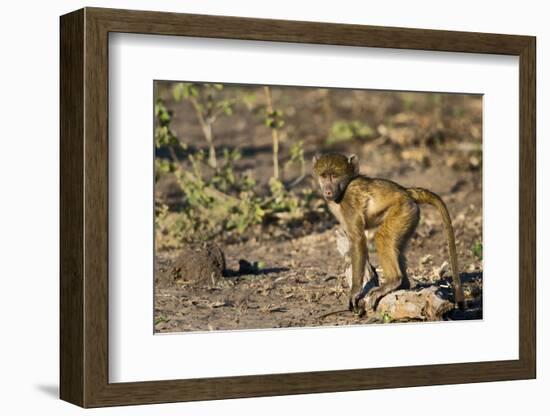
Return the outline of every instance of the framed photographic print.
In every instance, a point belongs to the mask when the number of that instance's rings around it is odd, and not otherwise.
[[[83,407],[91,407],[523,379],[536,377],[535,284],[535,37],[443,31],[88,8],[61,17],[61,383],[60,398]]]

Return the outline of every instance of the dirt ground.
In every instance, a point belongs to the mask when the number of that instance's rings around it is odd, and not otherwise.
[[[482,261],[472,247],[482,241],[482,175],[480,153],[472,153],[472,143],[481,143],[481,98],[470,96],[445,97],[436,110],[419,106],[407,110],[403,95],[358,92],[349,103],[350,92],[335,92],[328,107],[335,118],[345,116],[367,120],[378,132],[369,140],[355,140],[324,148],[322,142],[330,125],[329,110],[319,114],[314,108],[327,106],[325,94],[314,90],[299,99],[283,89],[273,93],[274,102],[283,102],[289,125],[287,136],[283,137],[281,158],[285,157],[285,142],[298,137],[304,140],[305,157],[308,162],[319,149],[358,154],[363,174],[390,179],[404,186],[426,187],[439,194],[448,206],[455,230],[460,270],[467,301],[466,311],[452,310],[445,320],[482,319]],[[351,325],[383,321],[372,314],[361,318],[347,312],[324,315],[347,307],[348,287],[344,277],[344,260],[336,250],[335,221],[328,215],[317,220],[305,221],[298,230],[266,226],[256,228],[242,237],[230,231],[216,242],[226,255],[224,277],[216,281],[193,280],[182,276],[174,280],[174,265],[182,261],[182,250],[158,250],[156,254],[155,287],[155,332],[170,332]],[[449,260],[442,221],[434,207],[422,206],[421,221],[407,249],[408,271],[413,287],[439,286],[442,298],[451,298],[450,274],[443,264]],[[271,168],[270,133],[260,125],[252,129],[246,127],[254,124],[246,119],[237,121],[223,118],[216,129],[218,145],[239,147],[245,156],[239,161],[241,169],[252,169],[258,178],[269,178]],[[174,130],[184,132],[188,141],[202,145],[192,113],[177,109]],[[175,205],[179,195],[173,184],[166,180],[157,186],[156,192]],[[378,259],[370,238],[368,245],[372,264],[378,265]],[[291,180],[298,173],[290,171],[285,173]],[[307,178],[303,186],[316,186]],[[355,102],[363,103],[364,108],[355,108]],[[303,121],[313,113],[313,120]]]

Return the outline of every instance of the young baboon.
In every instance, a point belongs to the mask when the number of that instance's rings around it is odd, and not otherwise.
[[[464,304],[464,296],[459,276],[454,233],[450,216],[445,204],[439,196],[423,188],[405,188],[389,180],[370,178],[359,174],[359,163],[356,155],[347,156],[332,153],[313,157],[313,171],[318,180],[324,198],[349,239],[352,270],[352,282],[349,300],[350,309],[359,314],[376,307],[378,300],[390,292],[396,290],[406,281],[406,262],[404,250],[419,221],[419,204],[428,204],[436,207],[442,217],[446,232],[455,296],[455,304],[462,308]],[[367,229],[376,230],[374,238],[379,260],[383,273],[380,279],[369,261],[365,233]]]

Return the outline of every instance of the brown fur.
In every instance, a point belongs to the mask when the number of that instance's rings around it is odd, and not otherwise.
[[[350,254],[352,262],[352,286],[350,296],[350,307],[359,313],[375,307],[381,297],[407,283],[406,274],[406,260],[403,254],[408,241],[414,232],[419,220],[419,203],[427,203],[436,207],[442,216],[446,231],[455,291],[455,300],[457,304],[462,304],[464,300],[458,272],[458,267],[454,237],[451,221],[446,206],[439,196],[429,191],[419,188],[407,189],[389,180],[370,178],[359,174],[357,157],[353,155],[348,157],[336,153],[314,157],[314,172],[318,178],[321,189],[331,211],[338,220],[350,241],[351,247]],[[365,234],[365,229],[376,229],[374,239],[383,275],[376,287],[363,287],[365,265],[368,273],[377,278],[375,269],[369,263]]]

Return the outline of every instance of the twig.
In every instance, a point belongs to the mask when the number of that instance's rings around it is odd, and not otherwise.
[[[273,147],[273,166],[274,172],[273,177],[278,180],[279,178],[279,163],[278,159],[279,147],[279,140],[278,131],[276,126],[270,126],[272,135]],[[271,94],[269,86],[264,86],[264,90],[266,98],[267,104],[267,109],[269,114],[273,114],[274,112],[272,103]]]
[[[348,308],[345,309],[343,309],[331,311],[320,315],[315,318],[319,320],[322,319],[329,316],[346,312],[350,312]]]
[[[172,146],[168,146],[168,149],[171,157],[174,164],[178,165],[178,168],[180,162],[174,149]]]
[[[300,176],[287,185],[287,189],[290,189],[296,186],[301,182],[309,176],[305,173]]]
[[[234,205],[237,205],[239,201],[237,198],[218,190],[218,189],[208,186],[203,189],[204,193],[209,197],[224,201],[226,203]],[[197,180],[195,176],[191,172],[185,171],[178,166],[178,172],[184,179],[189,181],[196,182]]]
[[[190,97],[190,101],[195,111],[203,132],[209,148],[209,156],[208,161],[209,165],[213,168],[217,168],[217,161],[216,157],[215,148],[213,142],[212,124],[214,119],[210,117],[205,118],[198,102],[195,97]]]

